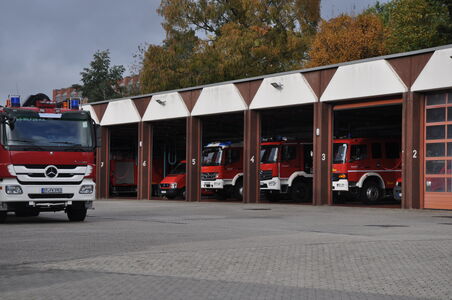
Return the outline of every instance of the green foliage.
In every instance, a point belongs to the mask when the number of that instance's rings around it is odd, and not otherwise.
[[[103,51],[97,51],[94,55],[89,67],[84,69],[81,73],[81,80],[83,84],[79,87],[84,97],[87,97],[90,102],[110,99],[121,96],[121,92],[118,83],[122,78],[125,69],[122,65],[109,67],[111,62],[109,50],[105,50]]]
[[[161,90],[166,90],[246,77],[268,73],[285,71],[301,67],[306,60],[308,47],[315,32],[320,12],[320,0],[162,0],[158,13],[164,17],[163,27],[166,31],[166,38],[162,45],[150,45],[144,56],[143,67],[141,75],[142,92],[146,93]]]
[[[451,20],[450,13],[452,9],[449,4],[450,0],[394,0],[385,4],[377,4],[366,12],[377,14],[382,20],[387,30],[386,37],[386,47],[390,53],[404,52],[446,44],[452,42],[451,35]]]

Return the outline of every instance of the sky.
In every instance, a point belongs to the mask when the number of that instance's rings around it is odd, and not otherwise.
[[[129,75],[129,68],[134,63],[133,54],[137,53],[138,46],[144,44],[160,44],[164,37],[164,32],[161,26],[162,18],[156,13],[160,0],[52,0],[0,0],[0,9],[2,13],[0,20],[0,105],[11,94],[19,94],[24,101],[30,94],[42,92],[50,96],[53,89],[68,87],[75,83],[80,83],[80,72],[89,65],[94,53],[98,50],[110,49],[111,65],[123,65],[127,70],[124,75]],[[374,4],[377,0],[321,0],[321,13],[323,18],[328,19],[342,13],[357,14],[370,5]]]

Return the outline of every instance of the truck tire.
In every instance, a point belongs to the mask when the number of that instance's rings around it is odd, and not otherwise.
[[[0,211],[0,223],[4,223],[6,220],[7,216],[7,212],[5,211]]]
[[[312,193],[311,188],[307,182],[299,180],[298,180],[294,182],[290,188],[290,196],[293,201],[300,202],[307,202],[312,201],[312,197],[311,195]]]
[[[73,208],[74,207],[69,207],[66,212],[68,217],[69,221],[74,222],[81,222],[85,220],[87,212],[87,210],[88,209],[79,207]]]
[[[374,180],[366,180],[362,188],[360,196],[362,203],[367,204],[372,204],[376,203],[382,199],[383,195],[382,191],[378,183]]]
[[[238,179],[234,187],[234,198],[236,198],[238,200],[243,200],[243,181],[242,179]]]

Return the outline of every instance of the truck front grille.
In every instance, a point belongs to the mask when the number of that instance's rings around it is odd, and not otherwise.
[[[211,181],[215,180],[218,173],[214,172],[204,172],[206,173],[201,173],[201,180],[210,181]]]
[[[53,194],[42,194],[30,193],[28,195],[30,199],[70,199],[74,197],[74,194],[72,193]]]
[[[268,180],[272,179],[273,175],[272,177],[272,170],[261,170],[259,174],[260,176],[260,180]]]
[[[17,176],[17,180],[23,184],[76,184],[82,181],[84,178],[88,168],[91,168],[86,165],[54,165],[55,168],[51,167],[48,165],[40,165],[35,164],[31,165],[14,165],[13,167],[15,172]],[[46,170],[52,170],[52,173],[46,175]]]

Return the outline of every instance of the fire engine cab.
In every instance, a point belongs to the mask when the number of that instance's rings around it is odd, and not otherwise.
[[[401,176],[400,140],[395,139],[352,138],[354,139],[334,139],[333,152],[332,189],[336,192],[340,198],[348,198],[351,196],[359,199],[365,203],[374,203],[382,199],[386,191],[392,194],[397,181]]]
[[[290,141],[283,138],[278,140],[271,139],[261,143],[260,158],[260,189],[266,193],[266,197],[270,200],[275,200],[282,194],[289,194],[291,199],[295,201],[302,202],[311,201],[312,195],[312,180],[313,176],[312,171],[312,143],[307,143],[299,141]]]
[[[65,211],[70,221],[82,221],[86,218],[87,209],[91,208],[95,197],[95,148],[99,143],[96,139],[96,131],[97,127],[91,118],[89,112],[79,110],[79,102],[71,100],[71,108],[59,107],[44,94],[38,94],[29,97],[24,106],[20,108],[20,97],[11,97],[8,107],[0,107],[0,221],[5,221],[8,212],[13,212],[18,216],[37,216],[41,212]]]
[[[167,197],[169,199],[173,199],[177,197],[181,197],[185,199],[186,170],[186,161],[184,160],[179,162],[160,183],[160,192],[161,196]]]
[[[242,199],[243,189],[243,143],[221,142],[217,142],[215,143],[210,143],[204,147],[202,155],[201,182],[201,188],[207,190],[213,190],[215,193],[218,199],[224,199],[230,197],[240,200]]]

